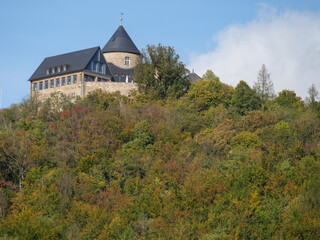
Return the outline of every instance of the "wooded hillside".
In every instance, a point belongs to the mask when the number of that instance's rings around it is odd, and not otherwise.
[[[0,111],[0,239],[251,239],[320,239],[320,102],[305,103],[291,91],[285,89],[272,100],[262,101],[258,94],[243,80],[235,88],[221,82],[213,73],[209,78],[193,83],[184,95],[157,100],[145,94],[136,94],[133,100],[119,95],[96,92],[73,103],[65,96],[56,95],[42,103],[33,98]]]

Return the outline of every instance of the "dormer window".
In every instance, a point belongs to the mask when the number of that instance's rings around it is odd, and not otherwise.
[[[97,63],[93,61],[92,64],[92,71],[95,72],[96,72],[96,67]]]
[[[55,72],[55,68],[53,66],[51,69],[51,73],[54,74]]]
[[[101,73],[102,73],[102,63],[97,63],[99,64],[98,67],[98,72]]]
[[[63,71],[66,71],[67,70],[67,66],[65,65],[63,65]]]
[[[130,58],[129,57],[125,57],[125,65],[128,66],[130,65]]]
[[[57,70],[58,73],[61,72],[61,66],[59,66],[58,65]]]
[[[46,72],[47,75],[51,74],[50,73],[50,69],[47,69]]]

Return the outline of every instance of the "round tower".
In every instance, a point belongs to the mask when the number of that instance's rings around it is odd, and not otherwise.
[[[102,50],[104,56],[107,62],[112,64],[119,68],[126,69],[134,68],[137,64],[141,57],[141,54],[122,25],[119,26],[119,27],[106,44]]]

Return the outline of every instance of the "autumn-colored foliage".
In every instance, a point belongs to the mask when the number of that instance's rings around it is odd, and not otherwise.
[[[155,101],[140,94],[131,100],[116,93],[94,92],[84,99],[71,102],[65,97],[54,97],[43,103],[31,99],[0,111],[0,239],[312,239],[320,239],[320,122],[317,104],[307,105],[291,91],[284,90],[273,100],[268,100],[262,107],[254,91],[243,81],[235,88],[221,82],[210,70],[203,79],[193,84],[184,95]]]

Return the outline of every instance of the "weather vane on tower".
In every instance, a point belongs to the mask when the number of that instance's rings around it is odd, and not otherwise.
[[[122,26],[122,22],[123,20],[122,15],[123,17],[124,13],[121,13],[120,22],[121,27]]]

